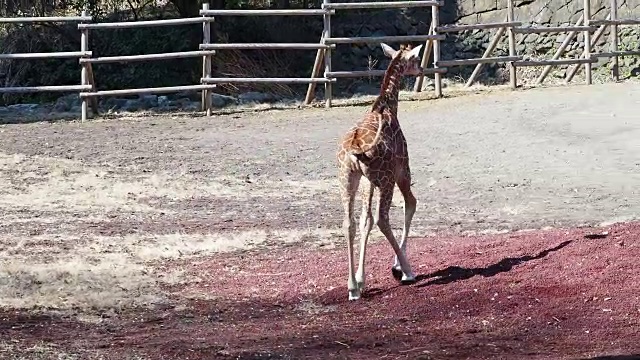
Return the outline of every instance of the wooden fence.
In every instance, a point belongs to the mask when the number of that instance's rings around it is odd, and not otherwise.
[[[567,72],[565,83],[570,82],[580,68],[584,67],[586,84],[592,84],[592,65],[599,57],[613,58],[613,79],[619,81],[618,66],[618,57],[640,55],[640,51],[618,51],[618,25],[640,25],[640,19],[617,19],[617,0],[611,0],[609,16],[601,20],[591,19],[590,0],[583,0],[583,12],[575,24],[568,26],[525,26],[514,17],[514,0],[507,0],[507,15],[504,22],[467,25],[439,25],[439,9],[444,3],[440,0],[431,0],[336,3],[324,0],[321,9],[292,10],[210,10],[208,4],[204,4],[199,17],[165,20],[108,23],[89,23],[92,19],[84,12],[78,17],[4,18],[0,18],[0,23],[77,22],[81,37],[81,48],[79,52],[16,54],[0,54],[0,60],[77,57],[81,66],[80,85],[0,88],[1,92],[79,91],[82,102],[82,121],[87,120],[88,99],[93,99],[91,106],[97,114],[97,97],[138,94],[167,93],[189,90],[200,90],[202,94],[202,110],[211,115],[211,91],[220,83],[296,83],[309,85],[304,104],[312,102],[316,84],[320,83],[325,85],[325,107],[331,107],[332,95],[332,86],[339,78],[381,76],[385,70],[349,71],[332,71],[331,53],[338,45],[360,43],[401,42],[426,42],[421,62],[424,72],[415,79],[414,91],[421,92],[424,75],[434,74],[434,90],[437,97],[442,95],[442,74],[447,72],[449,67],[475,65],[475,69],[466,83],[468,87],[474,83],[484,64],[507,63],[510,74],[510,84],[513,89],[518,88],[517,67],[545,66],[535,83],[541,85],[553,66],[566,65],[576,65]],[[88,47],[89,30],[99,30],[180,25],[197,24],[202,26],[203,32],[202,42],[197,50],[180,52],[124,56],[94,57]],[[214,17],[237,16],[323,16],[323,30],[317,43],[212,43],[210,37],[210,23],[214,21]],[[198,84],[166,87],[108,90],[95,90],[91,64],[102,63],[161,60],[188,57],[202,57],[202,76]],[[212,58],[217,52],[229,49],[305,49],[317,51],[312,72],[309,78],[252,78],[212,77]],[[432,17],[428,33],[420,35],[361,37],[332,37],[331,26],[331,17],[337,11],[356,9],[381,9],[410,7],[430,7]],[[441,60],[441,43],[449,33],[481,29],[498,29],[481,58]],[[550,33],[568,33],[551,59],[537,60],[526,59],[516,51],[515,34]],[[580,31],[584,37],[584,49],[580,58],[560,58],[567,47]],[[609,52],[593,53],[592,50],[607,28],[611,27]],[[491,56],[505,32],[508,40],[509,56]]]
[[[14,87],[0,87],[0,93],[18,93],[41,92],[75,92],[90,91],[94,88],[91,81],[90,83],[87,71],[84,67],[81,71],[81,80],[80,85],[49,85]],[[87,41],[86,34],[81,33],[81,51],[73,52],[26,53],[11,54],[0,53],[0,60],[23,60],[61,58],[73,58],[86,59],[90,58],[92,54],[85,45]],[[91,21],[92,17],[83,12],[81,16],[57,17],[28,17],[6,18],[0,18],[0,24],[6,23],[19,24],[52,23],[63,23],[78,22],[83,23]],[[83,101],[83,111],[82,118],[86,120],[87,103]],[[97,101],[91,104],[93,109],[97,113]]]

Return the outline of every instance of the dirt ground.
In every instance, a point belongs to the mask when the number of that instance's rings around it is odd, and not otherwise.
[[[368,290],[361,302],[346,302],[346,253],[340,228],[342,216],[336,185],[335,151],[338,137],[366,110],[364,106],[329,109],[278,110],[208,117],[196,115],[165,115],[94,120],[87,123],[60,121],[0,125],[0,346],[0,359],[298,359],[302,358],[521,359],[629,359],[640,357],[640,310],[637,259],[640,254],[639,198],[640,130],[635,110],[640,104],[640,83],[629,83],[486,92],[436,100],[401,102],[399,115],[408,141],[418,206],[410,239],[409,258],[421,279],[413,286],[398,286],[390,275],[391,249],[374,230],[368,260]],[[391,217],[397,232],[402,224],[402,199],[397,195]]]

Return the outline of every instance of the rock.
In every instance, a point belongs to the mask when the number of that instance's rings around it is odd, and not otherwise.
[[[179,98],[171,102],[171,105],[175,106],[178,108],[185,108],[192,102],[189,98],[183,97],[184,98]]]
[[[71,108],[70,104],[69,104],[61,98],[60,98],[58,99],[57,99],[53,107],[53,110],[56,112],[66,112],[70,110]]]
[[[200,99],[200,94],[196,91],[183,91],[173,95],[173,99],[177,99],[186,98],[193,101],[199,101]]]
[[[213,107],[217,108],[221,108],[227,106],[227,105],[236,103],[239,101],[235,98],[230,96],[220,95],[222,94],[211,93],[211,103]]]
[[[525,37],[524,42],[528,44],[536,42],[539,38],[540,36],[541,35],[533,33],[535,34],[529,34]]]
[[[140,101],[135,99],[127,99],[124,103],[120,108],[120,110],[129,112],[133,112],[141,109],[142,105]]]
[[[599,57],[597,62],[592,64],[592,69],[596,69],[602,66],[606,66],[609,62],[609,60],[610,59],[606,58]]]
[[[270,94],[259,92],[247,92],[239,95],[239,102],[244,104],[251,103],[267,103],[272,102],[277,100],[277,98]]]
[[[127,100],[127,99],[118,98],[112,97],[108,97],[103,101],[103,105],[106,109],[111,110],[117,110],[122,108],[126,104]]]
[[[82,101],[78,94],[68,94],[57,99],[53,107],[54,111],[59,112],[65,112],[69,111],[76,106],[80,106]]]
[[[396,31],[400,34],[408,34],[409,31],[411,27],[410,23],[406,21],[398,21],[395,25]]]
[[[161,107],[166,107],[170,105],[170,101],[168,97],[169,96],[158,96],[157,101],[158,106]]]
[[[477,17],[476,23],[485,23],[504,22],[506,17],[507,11],[507,9],[499,9],[501,10],[496,10],[484,12],[478,14]]]
[[[39,105],[37,104],[28,103],[24,104],[17,104],[9,105],[8,108],[9,110],[18,112],[25,111],[29,112],[33,111],[37,109]]]
[[[153,108],[158,106],[158,95],[148,94],[146,95],[140,95],[139,100],[140,106],[145,109]]]
[[[183,110],[188,111],[199,111],[201,108],[200,102],[198,101],[190,101],[190,102],[185,104],[182,108]]]
[[[387,33],[385,31],[381,30],[376,30],[378,31],[373,32],[371,36],[372,37],[382,37],[387,36]],[[365,45],[371,50],[375,50],[376,48],[380,48],[380,44],[374,43],[369,43]],[[396,48],[399,46],[395,45],[395,49]]]

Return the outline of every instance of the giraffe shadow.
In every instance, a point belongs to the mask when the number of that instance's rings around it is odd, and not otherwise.
[[[419,288],[431,285],[443,285],[469,279],[475,276],[491,277],[501,273],[511,271],[513,267],[530,261],[540,259],[545,257],[549,254],[565,247],[570,244],[573,240],[567,240],[554,247],[542,251],[535,255],[527,255],[519,257],[508,257],[503,259],[498,262],[485,267],[468,268],[457,266],[450,266],[444,269],[428,274],[424,274],[416,276],[416,283],[415,287]],[[426,282],[423,280],[434,279]]]
[[[551,253],[562,249],[574,241],[572,240],[567,240],[554,247],[542,251],[535,255],[527,255],[519,257],[508,257],[503,259],[496,263],[484,267],[468,268],[457,266],[450,266],[444,269],[427,274],[421,274],[417,275],[413,287],[420,288],[432,285],[443,285],[465,280],[469,279],[475,276],[491,277],[501,273],[511,271],[513,267],[534,260],[540,259],[545,257]],[[363,294],[363,298],[369,298],[381,295],[397,288],[406,285],[398,284],[388,288],[373,288],[365,290]]]

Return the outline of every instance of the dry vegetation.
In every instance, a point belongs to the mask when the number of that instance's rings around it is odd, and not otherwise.
[[[201,196],[227,197],[236,199],[249,198],[240,180],[228,179],[203,180],[184,175],[142,173],[126,176],[70,160],[39,156],[9,155],[0,153],[0,180],[3,184],[0,200],[3,230],[0,234],[0,306],[15,308],[39,308],[97,310],[155,304],[163,301],[164,295],[158,286],[199,280],[191,277],[184,277],[180,271],[163,272],[154,270],[153,262],[206,255],[240,249],[250,249],[265,243],[268,239],[285,243],[299,241],[306,235],[327,237],[331,231],[316,229],[288,231],[242,230],[209,234],[173,233],[162,234],[146,233],[106,236],[78,233],[66,224],[109,221],[109,215],[116,212],[128,214],[132,217],[154,218],[154,214],[176,212],[170,208],[159,208],[148,204],[148,198],[161,197],[175,201]],[[317,190],[323,190],[330,184],[314,181],[277,184],[280,188],[292,195],[312,195]],[[261,183],[260,187],[252,192],[251,197],[271,197],[274,184]]]

